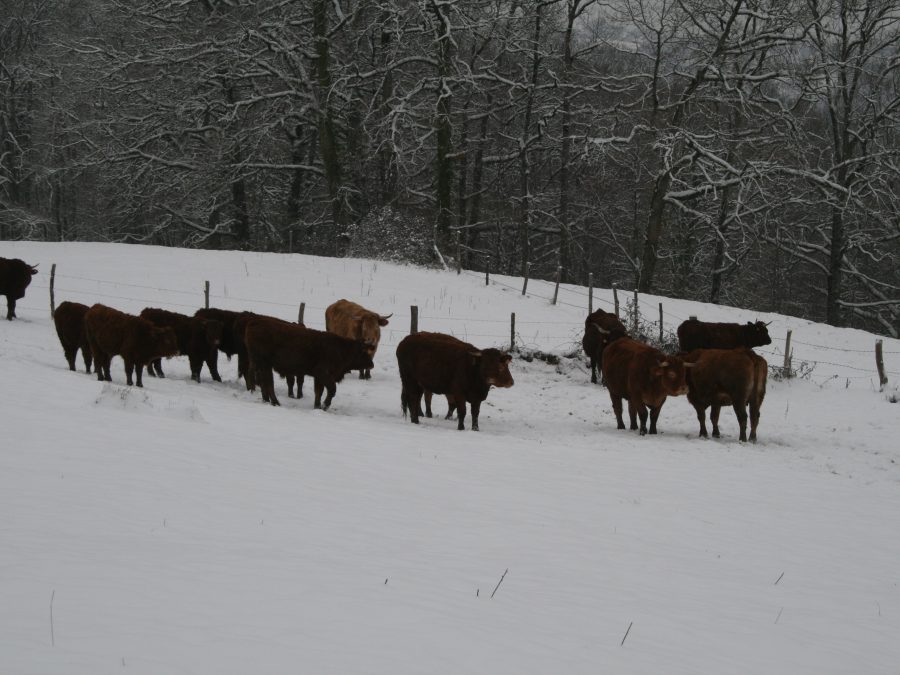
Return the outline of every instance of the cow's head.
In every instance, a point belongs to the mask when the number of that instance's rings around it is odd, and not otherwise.
[[[694,363],[688,363],[678,356],[666,356],[658,359],[656,366],[652,369],[651,374],[660,384],[667,396],[687,395],[688,391],[688,387],[686,379],[686,369],[693,367]]]
[[[210,319],[208,320],[203,320],[204,326],[204,331],[207,344],[212,347],[217,347],[220,345],[224,327],[222,322],[217,320]]]
[[[746,341],[746,346],[750,347],[757,346],[761,346],[771,344],[771,339],[768,333],[767,326],[770,324],[760,321],[748,322],[744,328],[744,333]]]
[[[508,367],[512,357],[508,354],[497,349],[491,348],[469,353],[483,380],[489,386],[507,388],[513,386],[514,381]]]
[[[373,357],[377,349],[380,339],[380,327],[388,325],[388,319],[393,315],[382,316],[372,312],[368,313],[354,316],[353,319],[358,325],[358,340],[366,346],[370,357]]]
[[[374,364],[373,359],[374,349],[370,351],[368,346],[359,342],[353,342],[353,348],[351,354],[350,362],[347,366],[347,372],[354,370],[370,370],[374,368]]]
[[[169,327],[158,327],[154,326],[151,330],[151,338],[153,341],[155,356],[160,357],[171,357],[179,354],[176,334],[173,328]]]

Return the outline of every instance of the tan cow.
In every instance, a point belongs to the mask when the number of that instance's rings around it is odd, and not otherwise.
[[[380,327],[386,326],[392,314],[384,316],[380,315],[346,299],[341,299],[328,307],[325,312],[326,324],[326,331],[361,342],[366,348],[370,358],[374,358],[380,339]],[[370,369],[360,370],[360,379],[371,379]]]

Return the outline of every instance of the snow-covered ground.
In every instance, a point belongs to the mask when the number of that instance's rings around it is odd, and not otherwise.
[[[493,391],[482,409],[480,433],[458,432],[436,397],[438,416],[415,427],[401,417],[394,347],[409,330],[410,304],[419,306],[419,329],[452,332],[480,346],[507,346],[510,312],[516,312],[519,344],[562,354],[578,348],[587,304],[586,288],[563,286],[557,306],[548,303],[553,285],[532,280],[525,298],[518,279],[432,271],[363,260],[97,244],[0,243],[0,256],[22,258],[41,269],[18,308],[19,319],[0,326],[0,674],[83,674],[409,673],[834,674],[900,673],[900,407],[877,390],[873,335],[796,319],[650,296],[641,298],[641,311],[654,320],[662,301],[669,329],[691,314],[707,320],[770,320],[774,343],[761,351],[773,365],[782,363],[785,332],[792,329],[795,358],[813,369],[806,379],[769,383],[756,445],[739,444],[733,412],[722,411],[722,440],[699,440],[695,413],[684,398],[668,400],[655,438],[616,429],[606,389],[591,384],[582,356],[557,365],[513,360],[514,388]],[[203,281],[211,281],[211,305],[294,318],[303,301],[307,326],[324,328],[324,307],[342,296],[394,317],[384,333],[371,382],[345,378],[329,412],[313,411],[311,396],[272,409],[235,379],[236,364],[219,360],[224,383],[192,383],[185,358],[167,361],[165,380],[144,377],[145,389],[126,388],[121,359],[114,359],[111,385],[68,370],[49,316],[49,271],[56,262],[56,301],[101,302],[131,312],[151,305],[189,313],[203,304]],[[900,381],[900,340],[883,340],[891,387]],[[612,292],[600,289],[594,302],[608,309]]]

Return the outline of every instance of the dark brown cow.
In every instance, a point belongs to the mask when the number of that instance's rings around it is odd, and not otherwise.
[[[100,381],[111,381],[110,364],[113,356],[121,355],[125,363],[127,385],[133,385],[132,377],[133,371],[137,369],[136,384],[141,388],[143,368],[156,358],[174,356],[178,354],[178,346],[176,334],[172,328],[156,326],[148,320],[116,310],[101,304],[95,304],[84,315],[85,334],[93,355],[95,370]]]
[[[740,347],[750,347],[767,345],[772,342],[767,329],[768,324],[761,321],[749,322],[743,325],[736,323],[717,323],[703,322],[696,319],[688,319],[678,326],[677,332],[680,350],[685,353],[698,349],[728,349]]]
[[[249,358],[249,367],[260,387],[263,399],[275,406],[280,405],[274,391],[273,371],[283,375],[303,376],[308,375],[314,377],[315,408],[328,409],[336,392],[336,383],[342,381],[344,375],[352,370],[373,368],[373,364],[365,346],[355,340],[277,320],[258,318],[248,322],[244,336]],[[321,399],[323,391],[328,391],[324,404]]]
[[[685,362],[691,364],[687,374],[688,400],[695,408],[700,425],[700,437],[708,437],[705,419],[707,407],[711,407],[712,436],[716,438],[720,437],[718,422],[721,406],[732,405],[739,423],[741,441],[747,441],[747,409],[749,404],[750,430],[749,441],[756,442],[761,405],[765,396],[768,366],[766,360],[748,348],[730,349],[699,349],[682,355]]]
[[[380,328],[388,324],[388,320],[393,314],[382,316],[346,299],[341,299],[328,307],[325,312],[326,326],[326,331],[345,337],[356,340],[364,344],[373,360],[380,340]],[[371,379],[370,368],[360,372],[360,379]]]
[[[186,315],[157,308],[145,308],[140,314],[141,318],[147,319],[156,325],[163,327],[168,326],[174,330],[177,338],[179,353],[188,356],[191,373],[191,379],[199,383],[201,379],[201,372],[204,362],[208,363],[215,359],[216,353],[222,338],[223,324],[218,320]],[[164,377],[161,365],[161,359],[156,359],[148,365],[147,372],[153,376]],[[215,376],[211,371],[211,376],[216,380]]]
[[[508,368],[511,356],[496,349],[485,349],[479,350],[448,335],[432,333],[418,333],[405,337],[399,344],[396,351],[402,385],[401,406],[405,416],[408,409],[412,423],[419,423],[420,411],[419,401],[425,392],[447,395],[452,408],[456,407],[458,414],[458,429],[463,431],[466,412],[466,402],[471,404],[472,430],[478,431],[478,420],[481,404],[486,398],[491,386],[512,387],[514,382]]]
[[[193,316],[211,320],[216,320],[222,322],[222,332],[217,351],[212,351],[209,358],[206,362],[213,380],[221,382],[221,378],[217,365],[217,357],[218,351],[223,352],[229,360],[234,354],[238,353],[238,348],[235,344],[233,326],[234,321],[242,312],[214,308],[198,309]]]
[[[657,434],[656,424],[661,408],[667,397],[686,394],[685,365],[679,356],[670,356],[650,346],[627,337],[621,337],[608,345],[604,351],[602,361],[602,371],[610,396],[617,421],[617,428],[625,429],[622,414],[622,398],[628,399],[631,430],[638,429],[636,417],[640,416],[640,435],[648,433],[647,423],[648,407],[650,420],[649,434]]]
[[[233,328],[233,342],[238,358],[238,378],[243,377],[248,391],[256,391],[255,373],[249,368],[249,359],[245,342],[245,333],[248,323],[255,319],[267,319],[289,325],[304,327],[303,323],[293,323],[274,317],[248,312],[242,312],[234,319]],[[297,382],[297,398],[303,398],[302,390],[304,378],[301,374],[298,378],[292,374],[281,375],[287,382],[289,398],[294,398],[294,390],[295,378]]]
[[[605,347],[611,340],[627,334],[626,328],[614,314],[599,309],[587,316],[585,320],[585,330],[582,342],[583,349],[590,360],[591,374],[591,382],[597,384],[597,369],[602,360],[602,354]]]
[[[80,303],[64,301],[54,311],[53,318],[56,330],[64,351],[65,357],[72,372],[76,370],[75,361],[78,350],[81,350],[86,373],[90,373],[93,359],[91,350],[85,336],[84,327],[84,317],[89,308],[88,306]]]
[[[5,295],[7,300],[7,319],[11,320],[16,317],[15,310],[17,300],[24,297],[26,289],[31,282],[33,276],[37,274],[37,266],[32,266],[17,258],[9,259],[0,257],[0,295]]]

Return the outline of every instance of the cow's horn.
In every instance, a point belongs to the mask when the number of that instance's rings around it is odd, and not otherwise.
[[[689,362],[685,361],[683,364],[685,368],[693,368],[696,364],[696,362]]]
[[[611,332],[601,327],[597,324],[592,322],[591,326],[592,325],[602,334],[608,334]]]
[[[386,320],[392,317],[393,315],[393,313],[392,313],[388,315],[380,315],[380,318]]]
[[[470,355],[477,357],[480,357],[482,354],[482,352],[480,351],[469,351]]]
[[[664,368],[669,366],[669,365],[668,361],[667,361],[663,360],[665,361],[659,362],[659,367],[660,367]]]
[[[771,325],[772,321],[765,323],[765,326],[767,326]]]

